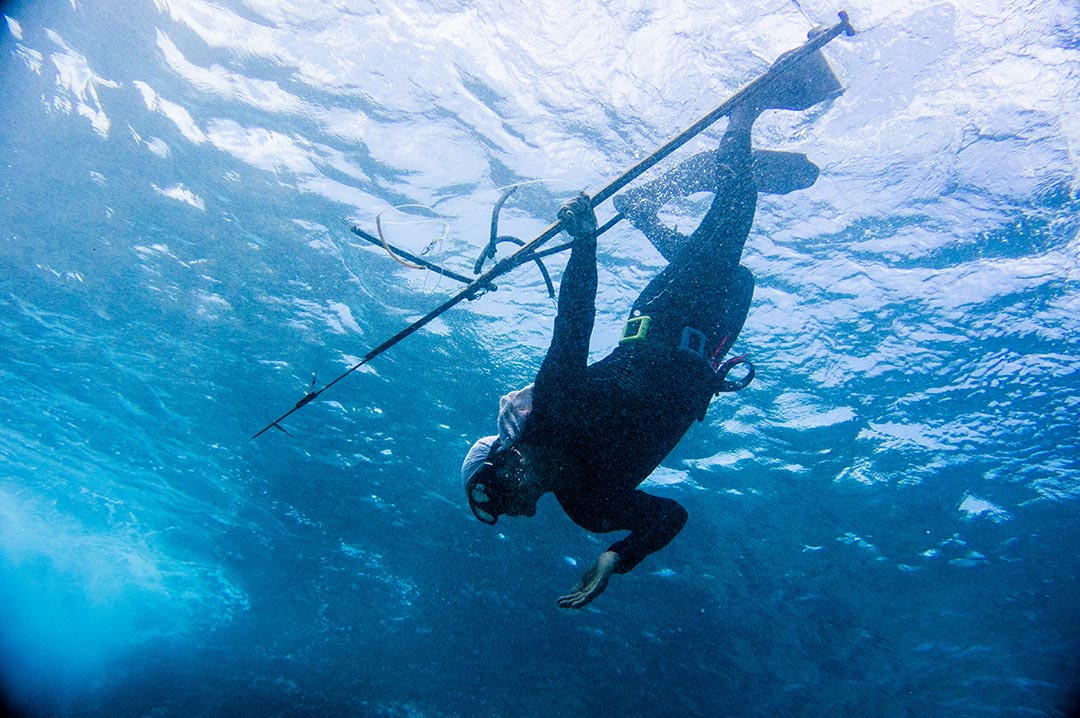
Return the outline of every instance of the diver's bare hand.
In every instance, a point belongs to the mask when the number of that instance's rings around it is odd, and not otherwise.
[[[578,196],[562,205],[559,210],[557,216],[567,233],[576,239],[593,235],[597,228],[597,221],[589,195],[581,191]]]
[[[605,551],[577,583],[571,593],[558,599],[558,606],[564,608],[582,608],[604,592],[611,576],[617,567],[620,559],[619,555],[612,551]]]

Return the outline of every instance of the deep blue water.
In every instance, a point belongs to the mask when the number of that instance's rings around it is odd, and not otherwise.
[[[529,382],[544,353],[554,312],[536,270],[523,267],[492,294],[457,307],[341,383],[286,422],[293,435],[249,436],[320,383],[451,294],[455,283],[404,267],[349,234],[343,218],[371,231],[380,212],[389,237],[418,250],[441,236],[443,225],[392,210],[407,203],[433,207],[449,228],[431,256],[466,274],[485,238],[498,187],[533,179],[504,210],[505,230],[527,237],[546,226],[559,202],[578,188],[598,189],[744,84],[842,8],[822,2],[615,2],[568,9],[550,2],[321,3],[311,0],[48,0],[3,4],[0,28],[0,458],[0,677],[11,709],[36,715],[677,716],[1064,716],[1080,671],[1078,564],[1080,289],[1077,158],[1080,146],[1080,10],[1073,2],[847,3],[858,34],[825,50],[847,89],[841,98],[807,113],[771,113],[754,130],[757,145],[808,153],[823,169],[813,189],[762,201],[744,259],[757,276],[756,300],[738,345],[759,369],[751,389],[718,400],[656,474],[652,491],[678,499],[692,514],[684,533],[579,613],[554,606],[611,538],[584,533],[546,498],[537,517],[481,526],[466,507],[457,472],[470,441],[493,430],[498,396]],[[614,346],[627,306],[663,262],[640,235],[621,225],[601,239],[597,358]],[[708,202],[672,209],[683,228]],[[723,122],[677,156],[715,143]]]

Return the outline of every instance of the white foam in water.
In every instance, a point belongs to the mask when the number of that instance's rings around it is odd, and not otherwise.
[[[674,485],[686,483],[694,483],[689,480],[689,474],[685,471],[681,471],[667,467],[658,467],[646,480],[645,485],[652,485],[659,486]]]
[[[18,21],[6,15],[4,17],[7,24],[9,31],[17,40],[23,40],[22,28]]]
[[[971,520],[979,517],[988,519],[996,523],[1000,523],[1009,520],[1010,516],[1006,510],[999,506],[988,501],[969,494],[961,502],[958,509],[964,515],[964,519]]]
[[[206,209],[205,203],[203,199],[182,184],[166,188],[162,188],[152,184],[154,191],[166,197],[179,201],[197,209],[202,210]]]

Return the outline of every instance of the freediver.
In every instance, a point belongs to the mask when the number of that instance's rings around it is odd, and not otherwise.
[[[587,531],[602,533],[623,530],[631,532],[604,551],[568,594],[558,599],[560,608],[582,608],[604,592],[612,575],[628,573],[648,555],[666,546],[682,529],[689,514],[676,500],[648,494],[637,488],[673,449],[694,422],[703,418],[714,394],[743,388],[753,377],[752,365],[740,381],[727,380],[728,371],[742,359],[723,360],[744,325],[755,285],[751,271],[740,264],[743,246],[751,229],[759,190],[783,193],[813,185],[819,170],[801,154],[752,152],[750,129],[765,109],[805,110],[840,93],[840,85],[818,50],[733,108],[718,150],[694,156],[660,178],[614,198],[616,209],[650,240],[668,264],[641,293],[633,305],[617,347],[604,359],[588,365],[597,287],[596,217],[585,193],[561,206],[558,216],[574,243],[560,288],[552,341],[533,384],[500,398],[497,435],[481,438],[471,447],[461,469],[471,510],[480,521],[493,525],[501,514],[535,516],[538,498],[551,491],[567,515]],[[669,199],[702,191],[715,192],[713,202],[697,229],[688,236],[664,225],[656,214]]]

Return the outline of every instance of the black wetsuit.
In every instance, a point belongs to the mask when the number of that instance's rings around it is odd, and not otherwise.
[[[681,530],[688,516],[683,506],[671,499],[653,496],[637,489],[675,446],[696,419],[702,418],[718,386],[713,364],[721,360],[743,326],[753,290],[752,274],[738,264],[756,207],[756,191],[750,171],[749,133],[726,134],[719,151],[690,168],[698,179],[666,190],[666,194],[699,190],[694,183],[702,181],[716,189],[716,199],[695,233],[686,238],[658,225],[654,211],[664,200],[664,187],[649,194],[652,205],[627,214],[669,261],[669,265],[647,286],[633,306],[631,316],[649,316],[647,337],[622,344],[603,360],[588,366],[589,344],[594,322],[597,281],[595,238],[577,239],[562,280],[553,340],[535,382],[532,411],[521,436],[522,443],[554,450],[572,464],[554,493],[570,519],[594,533],[628,529],[632,533],[609,548],[620,556],[617,572],[624,573],[635,567],[645,556],[662,548]],[[687,326],[705,335],[705,357],[679,348]]]

